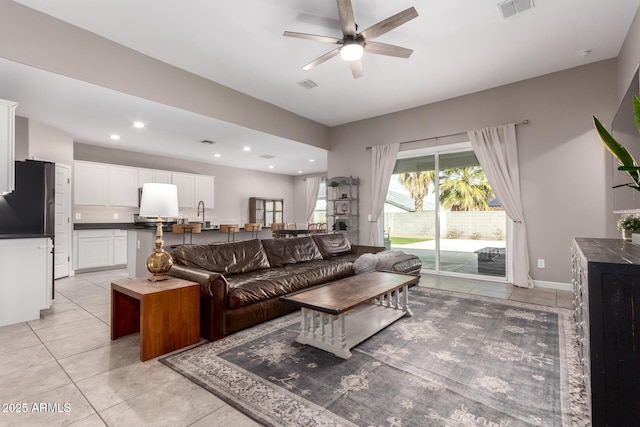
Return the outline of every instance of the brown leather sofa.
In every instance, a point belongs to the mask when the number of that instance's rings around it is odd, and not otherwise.
[[[385,247],[351,245],[344,234],[335,233],[283,239],[252,240],[230,243],[202,245],[184,245],[176,248],[172,254],[174,262],[170,275],[197,282],[201,284],[201,336],[210,340],[216,340],[237,331],[294,311],[296,307],[280,302],[279,296],[354,275],[353,263],[361,254],[381,252]],[[417,260],[406,260],[401,268],[406,272],[419,272],[421,263]]]

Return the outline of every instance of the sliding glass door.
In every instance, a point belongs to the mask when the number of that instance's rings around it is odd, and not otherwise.
[[[507,278],[506,215],[500,203],[495,196],[469,144],[461,144],[411,152],[403,152],[396,164],[385,206],[385,230],[389,237],[391,247],[418,255],[422,261],[424,270],[453,275],[475,275]]]

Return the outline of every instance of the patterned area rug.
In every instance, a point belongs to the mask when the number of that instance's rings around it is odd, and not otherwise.
[[[296,343],[300,316],[295,313],[232,335],[219,341],[206,344],[165,358],[161,361],[261,423],[272,426],[550,426],[589,425],[588,410],[584,398],[575,346],[575,334],[570,311],[413,286],[410,290],[410,302],[414,315],[403,318],[354,348],[350,359],[344,360],[322,350]]]

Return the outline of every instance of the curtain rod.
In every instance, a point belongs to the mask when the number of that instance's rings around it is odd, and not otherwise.
[[[456,136],[465,135],[468,133],[466,132],[457,132],[459,133],[455,133],[444,135],[432,137],[418,139],[399,142],[400,145],[404,144],[417,142],[422,141],[436,140],[438,139]],[[522,120],[524,121],[514,123],[514,125],[519,125],[526,124],[530,123],[528,119]],[[370,150],[373,146],[365,146],[366,150]]]

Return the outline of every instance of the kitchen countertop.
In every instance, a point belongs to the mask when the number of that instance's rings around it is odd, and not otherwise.
[[[134,224],[136,223],[74,223],[74,230],[86,230],[109,229],[134,230],[144,230],[155,231],[155,223],[153,226]],[[219,227],[215,227],[201,228],[201,231],[219,231]],[[163,231],[167,231],[171,232],[172,228],[172,224],[164,224],[163,227]]]
[[[17,239],[38,238],[53,238],[53,236],[51,235],[39,234],[0,234],[0,239]]]

